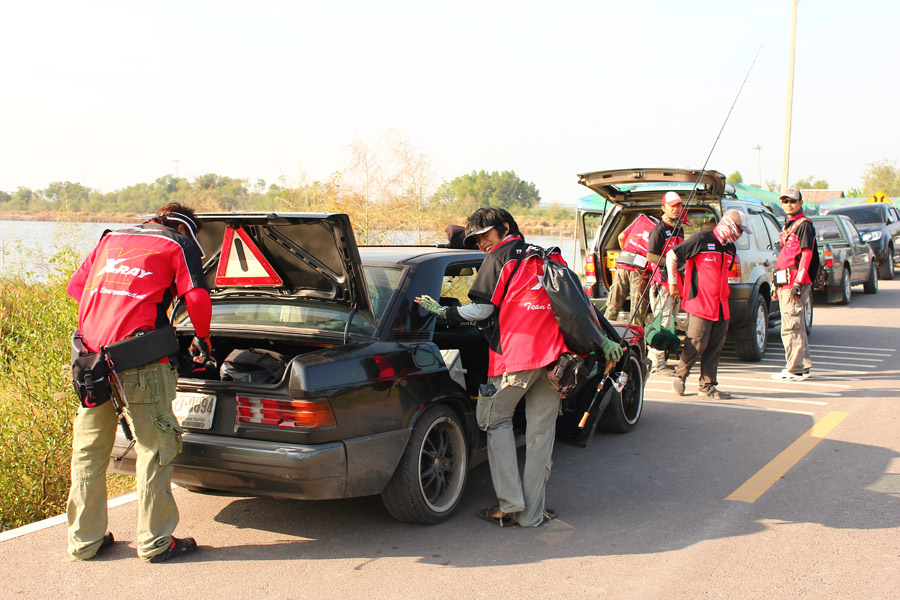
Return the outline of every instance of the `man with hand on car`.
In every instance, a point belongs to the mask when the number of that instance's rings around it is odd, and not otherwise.
[[[667,257],[667,274],[670,295],[676,299],[683,296],[682,307],[689,315],[685,342],[681,358],[675,370],[674,389],[679,396],[684,395],[686,379],[697,360],[701,361],[699,387],[700,393],[711,399],[728,399],[732,395],[717,389],[717,368],[730,318],[728,272],[735,259],[736,253],[735,241],[745,232],[750,232],[742,223],[741,212],[729,209],[712,231],[700,231],[672,250]],[[684,264],[683,288],[679,290],[676,277],[679,264]]]
[[[654,317],[662,312],[662,327],[669,328],[678,311],[679,302],[669,294],[667,273],[665,260],[672,249],[684,241],[683,225],[690,226],[683,208],[683,201],[677,192],[671,191],[665,193],[662,199],[663,219],[649,232],[647,258],[651,270],[650,303]],[[651,374],[674,376],[674,368],[667,365],[666,351],[649,348],[649,357],[651,361]]]
[[[479,396],[476,412],[479,427],[487,433],[488,457],[498,504],[478,512],[478,517],[500,526],[535,527],[555,517],[555,512],[545,508],[545,487],[550,473],[556,421],[560,408],[560,396],[548,380],[546,367],[556,361],[561,354],[569,352],[550,306],[549,298],[540,281],[543,276],[543,259],[535,253],[530,254],[512,214],[499,206],[477,209],[467,220],[465,241],[468,248],[476,246],[487,254],[469,292],[472,303],[459,307],[444,307],[427,295],[417,297],[416,301],[424,309],[444,319],[456,322],[485,320],[497,312],[497,328],[489,354],[489,383]],[[520,481],[512,418],[517,405],[526,392],[526,462],[523,477]],[[607,359],[618,361],[624,351],[618,343],[606,339],[601,347]],[[559,253],[551,253],[550,258],[565,265]]]
[[[780,198],[783,209],[787,216],[780,237],[781,246],[776,263],[774,299],[779,301],[781,316],[781,334],[787,364],[780,372],[772,375],[773,380],[803,381],[809,378],[811,362],[806,327],[806,308],[810,301],[812,281],[819,268],[819,260],[815,226],[805,215],[802,206],[802,194],[798,189],[790,188]]]
[[[196,237],[201,225],[190,208],[174,202],[159,209],[153,218],[144,224],[106,232],[71,277],[66,292],[79,303],[78,324],[86,351],[99,352],[105,346],[168,325],[167,312],[176,294],[183,298],[196,334],[191,350],[195,362],[209,361],[211,302],[201,260],[203,254]],[[138,526],[136,530],[138,556],[151,564],[181,557],[198,549],[194,538],[173,538],[172,534],[180,518],[171,490],[172,461],[181,450],[181,429],[172,411],[177,375],[167,357],[117,374],[124,397],[120,399],[135,441]],[[114,543],[113,533],[107,532],[107,505],[106,472],[116,435],[117,415],[111,401],[96,406],[79,408],[74,421],[71,466],[71,484],[67,507],[69,560],[87,560]]]

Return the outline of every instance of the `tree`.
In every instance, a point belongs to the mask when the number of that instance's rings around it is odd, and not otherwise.
[[[886,159],[880,159],[867,164],[867,168],[862,177],[863,186],[861,196],[868,196],[878,190],[882,190],[887,196],[895,196],[900,195],[900,173],[896,161],[889,161]]]
[[[798,180],[792,187],[796,189],[827,189],[829,188],[827,180],[821,179],[815,179],[813,175],[809,175],[807,178]]]
[[[473,203],[475,207],[492,206],[499,206],[509,208],[533,207],[540,202],[540,196],[536,187],[533,183],[522,180],[512,171],[494,172],[489,173],[482,170],[463,175],[441,185],[435,195],[439,200],[446,202],[454,200]]]
[[[727,177],[726,181],[727,183],[738,184],[743,183],[743,178],[739,171],[735,171]]]
[[[770,192],[778,192],[779,190],[779,184],[774,180],[767,180],[765,183],[765,189],[769,191]]]

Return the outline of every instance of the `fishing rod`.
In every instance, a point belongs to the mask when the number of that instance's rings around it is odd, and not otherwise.
[[[679,230],[683,230],[683,221],[691,204],[695,200],[696,190],[706,171],[708,163],[720,139],[725,127],[742,92],[763,47],[760,46],[731,105],[697,178],[689,193],[687,201],[683,205],[676,220],[672,234],[673,238]],[[650,291],[651,284],[648,284],[642,292],[639,298],[637,307],[632,307],[631,313],[623,340],[632,330],[632,326],[646,295]],[[665,259],[668,248],[668,239],[656,264],[657,270]],[[634,332],[629,339],[633,339],[638,336]]]

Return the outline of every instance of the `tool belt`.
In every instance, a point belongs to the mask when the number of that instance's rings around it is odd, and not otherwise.
[[[134,335],[119,342],[102,347],[100,352],[90,352],[84,345],[82,332],[77,328],[73,334],[71,362],[73,387],[83,407],[90,408],[104,404],[111,399],[110,372],[125,371],[156,362],[164,358],[178,353],[179,347],[174,326],[168,325],[148,332],[138,332]]]

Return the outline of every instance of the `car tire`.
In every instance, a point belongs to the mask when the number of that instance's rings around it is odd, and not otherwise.
[[[844,267],[838,289],[839,297],[836,303],[842,305],[848,305],[850,302],[852,294],[851,285],[851,276],[848,268]]]
[[[765,354],[768,337],[768,305],[762,294],[758,293],[752,310],[753,318],[744,333],[749,334],[749,338],[736,340],[735,345],[738,357],[741,361],[756,362],[761,360]]]
[[[873,260],[870,267],[870,275],[868,280],[864,284],[864,292],[867,294],[874,294],[878,292],[879,287],[878,278],[878,274],[876,271],[876,265]],[[893,265],[892,261],[890,264]],[[891,274],[891,279],[893,276]]]
[[[886,258],[881,261],[878,265],[878,277],[883,280],[893,280],[895,272],[895,268],[893,258],[893,248],[889,248]]]
[[[629,350],[623,370],[629,378],[621,393],[613,391],[611,400],[600,418],[598,425],[598,430],[610,433],[626,433],[632,430],[637,424],[642,413],[644,394],[644,371],[639,358],[634,350]]]
[[[467,439],[459,417],[450,407],[436,404],[421,414],[415,425],[404,453],[391,479],[381,494],[382,502],[390,514],[399,521],[421,524],[433,524],[443,521],[451,515],[461,499],[467,478],[469,460]]]

